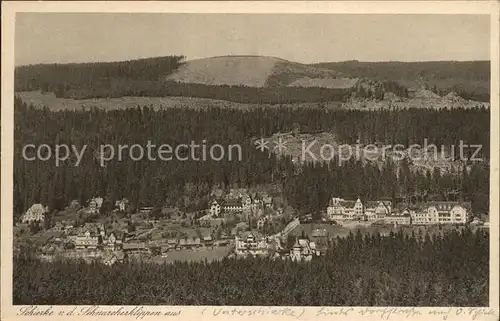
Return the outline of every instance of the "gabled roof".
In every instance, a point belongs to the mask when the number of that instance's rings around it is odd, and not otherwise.
[[[46,207],[45,207],[41,204],[39,203],[35,203],[37,204],[34,204],[27,210],[31,212],[32,211],[41,212],[45,212],[47,211]]]
[[[101,207],[103,202],[103,198],[101,197],[96,197],[92,198],[89,202],[89,204],[91,203],[95,203],[97,207]]]
[[[225,202],[224,201],[223,199],[213,199],[210,203],[211,205],[215,203],[219,204],[217,205],[221,205]]]
[[[259,232],[255,231],[246,231],[242,233],[241,232],[240,238],[245,240],[249,237],[252,237],[257,240],[260,239],[264,238],[263,237]]]
[[[432,206],[435,207],[438,212],[450,211],[456,206],[461,206],[469,210],[471,207],[471,203],[469,202],[464,202],[444,201],[433,201],[435,202],[431,202],[427,203],[425,207],[427,208]]]
[[[301,247],[307,247],[309,242],[307,241],[309,240],[304,239],[300,239],[299,238],[298,243]]]
[[[115,204],[116,206],[120,204],[128,204],[129,202],[129,200],[125,198],[118,200],[115,201]]]

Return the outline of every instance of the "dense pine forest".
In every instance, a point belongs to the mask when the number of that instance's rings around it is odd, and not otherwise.
[[[117,198],[126,197],[136,206],[150,206],[171,205],[189,211],[207,208],[211,187],[251,187],[261,184],[275,184],[281,186],[287,202],[302,213],[317,213],[324,210],[331,196],[360,197],[369,200],[381,197],[395,198],[425,190],[436,200],[450,200],[444,191],[455,189],[461,190],[454,198],[472,202],[473,212],[488,212],[489,174],[489,112],[485,109],[430,110],[426,109],[364,111],[275,108],[256,108],[248,111],[213,108],[202,110],[178,108],[155,110],[151,107],[106,111],[98,108],[88,111],[54,111],[33,108],[16,99],[15,107],[14,214],[18,216],[35,202],[41,202],[53,210],[63,209],[71,200],[76,199],[83,203],[92,196],[99,195],[105,197],[104,210],[109,209]],[[256,150],[251,139],[270,136],[278,132],[289,132],[297,129],[302,133],[324,131],[334,133],[338,142],[353,144],[358,140],[362,143],[405,144],[423,144],[423,138],[437,145],[458,146],[461,139],[468,144],[481,144],[483,148],[479,157],[483,157],[486,162],[473,164],[471,171],[453,172],[442,174],[435,170],[424,173],[413,173],[404,162],[397,176],[394,163],[388,162],[381,168],[352,159],[340,167],[335,159],[328,163],[309,164],[299,167],[288,157],[279,158]],[[120,161],[115,157],[102,168],[92,152],[103,144],[147,145],[148,140],[157,145],[168,144],[173,146],[207,140],[207,146],[241,144],[242,160],[200,161],[189,160],[185,161],[134,161],[127,156]],[[81,163],[76,167],[74,158],[55,166],[54,160],[42,161],[30,161],[22,159],[21,152],[26,144],[42,145],[73,144],[79,149],[88,145]]]
[[[184,56],[169,56],[165,57],[151,58],[117,62],[76,63],[66,64],[45,64],[21,66],[15,68],[15,91],[26,91],[41,90],[45,92],[54,92],[76,88],[110,86],[112,81],[158,80],[176,70],[182,63]]]
[[[61,89],[55,92],[57,97],[78,99],[99,98],[114,98],[127,96],[144,97],[191,97],[215,99],[229,101],[238,103],[257,104],[282,104],[316,102],[326,102],[333,101],[342,102],[346,100],[351,93],[350,89],[309,88],[293,87],[275,87],[271,88],[263,87],[232,86],[224,85],[209,85],[189,83],[182,83],[170,81],[153,81],[145,80],[142,81],[115,82],[113,85],[96,87],[90,86],[73,89]]]
[[[419,233],[409,236],[399,232],[387,236],[352,234],[343,239],[333,239],[326,255],[307,263],[254,258],[240,259],[224,259],[218,262],[206,263],[195,263],[179,262],[168,265],[158,265],[151,263],[125,263],[108,267],[98,263],[42,262],[24,255],[14,259],[13,304],[62,304],[66,305],[83,304],[120,305],[267,305],[333,306],[488,306],[489,276],[489,233],[480,229],[474,232],[468,229],[432,236]]]

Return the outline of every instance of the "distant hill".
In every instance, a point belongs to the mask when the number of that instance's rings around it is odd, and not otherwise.
[[[406,87],[422,88],[432,90],[442,96],[454,91],[463,98],[481,101],[489,101],[489,61],[467,62],[382,62],[378,63],[351,61],[308,65],[268,56],[224,56],[185,61],[183,56],[170,56],[117,62],[66,64],[47,64],[16,67],[15,73],[15,92],[39,91],[55,93],[56,97],[76,99],[135,97],[191,97],[215,99],[248,104],[272,104],[346,102],[353,92],[358,97],[378,100],[388,91],[402,97],[406,97]]]
[[[191,83],[209,85],[222,85],[237,86],[260,87],[284,87],[288,86],[309,87],[334,88],[347,88],[351,87],[356,83],[356,79],[344,79],[341,74],[334,70],[315,67],[299,63],[288,61],[280,58],[264,56],[222,56],[188,61],[165,79],[185,83]]]
[[[268,77],[272,74],[276,64],[282,60],[278,58],[259,56],[222,56],[188,61],[180,68],[165,78],[168,80],[185,83],[192,83],[210,85],[247,86],[252,87],[265,87]]]
[[[335,62],[327,62],[310,65],[316,67],[330,69],[355,77],[360,78],[364,77],[377,80],[390,80],[397,81],[401,84],[410,88],[420,89],[421,85],[426,85],[430,89],[436,89],[441,92],[441,96],[453,91],[461,95],[463,98],[482,101],[489,101],[490,85],[490,61],[436,61],[414,62],[363,62],[352,60],[353,61]]]
[[[182,64],[183,56],[168,56],[115,62],[74,63],[64,64],[41,64],[15,67],[15,91],[29,91],[40,90],[46,92],[50,92],[67,91],[72,89],[93,88],[99,87],[112,88],[126,82],[137,81],[145,81],[158,80],[165,75],[171,73],[175,70]]]
[[[127,96],[144,97],[173,97],[171,96],[206,98],[253,104],[284,104],[305,102],[309,103],[320,102],[345,101],[350,93],[350,89],[356,81],[351,79],[344,80],[335,78],[340,75],[334,71],[286,61],[280,58],[257,56],[230,56],[209,58],[184,62],[182,56],[172,56],[110,63],[64,64],[38,65],[18,67],[15,72],[16,82],[15,91],[20,92],[35,91],[54,92],[57,98],[85,99],[98,98],[118,98]],[[294,82],[308,76],[312,80],[298,85]],[[322,86],[314,84],[315,79],[319,77],[328,85]]]

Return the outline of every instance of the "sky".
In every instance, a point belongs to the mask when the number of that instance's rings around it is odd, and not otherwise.
[[[189,60],[214,56],[237,55],[257,55],[272,56],[303,63],[352,60],[371,61],[490,60],[490,24],[488,15],[417,15],[289,14],[216,14],[128,13],[18,13],[16,17],[15,48],[15,65],[50,63],[113,61],[172,55],[184,55]]]

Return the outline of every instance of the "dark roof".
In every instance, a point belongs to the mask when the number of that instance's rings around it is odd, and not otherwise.
[[[223,202],[222,205],[226,207],[241,207],[242,205],[241,199],[228,199]]]
[[[240,234],[240,238],[243,239],[247,239],[248,237],[252,237],[257,240],[262,239],[263,237],[263,235],[256,231],[245,231]]]
[[[348,200],[341,200],[339,203],[340,205],[344,207],[348,207],[351,208],[355,206],[356,201]]]
[[[448,211],[452,210],[454,206],[458,205],[463,207],[469,210],[471,207],[471,203],[469,202],[461,202],[441,201],[433,201],[435,202],[430,202],[426,204],[426,208],[427,207],[435,206],[438,211]]]

